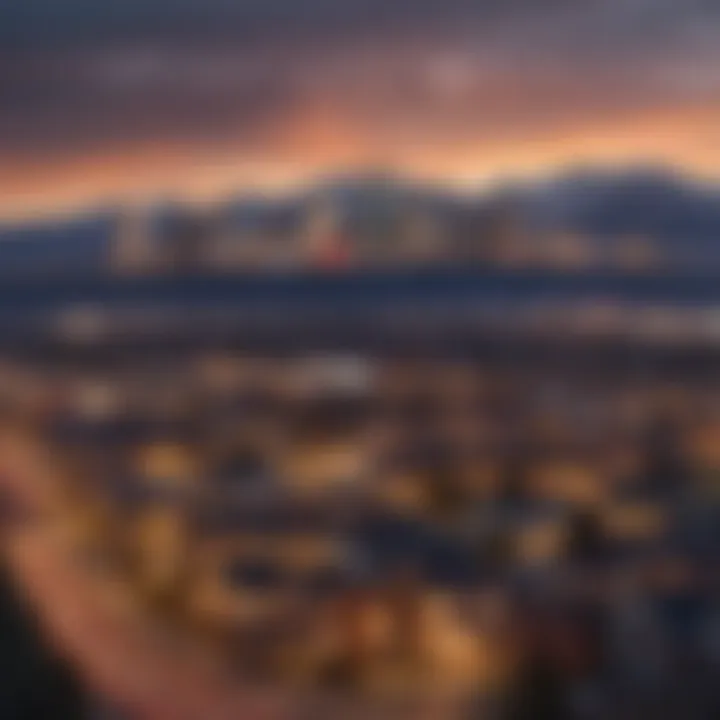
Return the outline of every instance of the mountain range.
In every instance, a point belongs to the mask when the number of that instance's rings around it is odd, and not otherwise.
[[[571,171],[537,182],[507,183],[482,193],[461,195],[444,188],[422,186],[385,175],[335,178],[318,184],[292,197],[276,198],[257,196],[237,197],[218,206],[218,212],[232,224],[294,222],[315,202],[329,202],[342,213],[359,216],[387,206],[419,208],[461,232],[470,218],[478,218],[499,207],[510,208],[530,231],[572,232],[600,242],[621,240],[629,236],[643,236],[658,246],[673,265],[686,266],[720,265],[720,184],[701,183],[663,168],[631,168],[614,171],[589,169]],[[89,270],[105,260],[119,211],[111,208],[78,217],[0,227],[0,264],[3,274],[40,266],[67,267]],[[184,212],[181,205],[173,204],[157,208],[158,217]]]

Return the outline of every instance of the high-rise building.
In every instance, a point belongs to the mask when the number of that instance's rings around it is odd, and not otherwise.
[[[419,264],[430,263],[441,259],[446,252],[447,239],[445,236],[440,218],[429,209],[417,208],[407,208],[401,213],[399,236],[393,240],[397,245],[397,255],[399,260],[404,263]]]
[[[303,255],[310,266],[329,268],[346,266],[351,260],[352,254],[350,245],[344,231],[344,223],[339,210],[333,203],[326,201],[321,201],[312,205],[306,218],[305,225],[302,235]]]
[[[212,219],[196,212],[186,211],[180,211],[169,217],[164,225],[162,241],[164,260],[164,264],[169,271],[182,274],[194,272],[204,266],[210,239],[213,235],[214,229]]]
[[[254,257],[248,251],[248,246],[253,244],[247,242],[247,234],[222,211],[217,211],[213,218],[206,223],[205,236],[199,249],[204,265],[215,272],[237,270],[252,267]]]
[[[507,200],[502,200],[489,210],[486,217],[484,245],[489,262],[512,267],[524,266],[532,262],[533,250],[532,238],[525,224],[521,209],[514,203]]]
[[[113,271],[122,274],[133,274],[150,272],[158,267],[159,255],[150,211],[144,207],[134,206],[123,211],[117,221],[114,240],[112,247],[111,267]]]

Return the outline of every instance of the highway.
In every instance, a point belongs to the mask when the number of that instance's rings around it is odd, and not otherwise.
[[[13,575],[26,602],[38,616],[45,635],[55,650],[73,666],[92,696],[101,698],[131,720],[167,720],[282,719],[290,716],[291,702],[272,693],[244,687],[192,645],[161,629],[133,603],[131,595],[115,580],[84,567],[74,546],[62,510],[57,479],[53,475],[50,462],[32,440],[18,433],[5,431],[0,437],[0,492],[16,506],[24,509],[20,519],[6,524],[4,550]]]

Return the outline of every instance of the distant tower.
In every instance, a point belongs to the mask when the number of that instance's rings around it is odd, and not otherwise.
[[[533,253],[533,240],[525,224],[521,209],[512,202],[507,200],[503,200],[491,210],[487,218],[486,233],[486,246],[488,253],[488,258],[491,262],[504,266],[515,267],[527,265],[531,260]]]
[[[334,267],[346,265],[350,260],[351,252],[343,232],[343,223],[337,208],[330,202],[321,202],[312,206],[306,219],[303,237],[304,255],[310,265],[316,267]]]
[[[137,274],[152,271],[157,265],[157,249],[151,215],[148,209],[140,207],[132,207],[124,211],[118,219],[112,250],[111,265],[113,271],[122,274]]]
[[[270,225],[267,216],[246,211],[233,215],[231,209],[217,208],[211,216],[205,218],[202,232],[201,247],[197,249],[204,265],[216,271],[254,270],[268,265],[272,260],[279,244],[272,235]]]
[[[184,273],[196,271],[203,263],[203,246],[208,228],[203,218],[196,214],[188,212],[181,212],[170,222],[163,240],[164,250],[166,254],[166,259],[171,272]]]
[[[404,261],[424,263],[432,262],[441,258],[445,249],[445,239],[440,220],[431,211],[418,208],[407,210],[403,217],[399,251],[400,259]]]
[[[173,208],[165,216],[161,225],[162,229],[160,241],[163,257],[163,267],[172,273],[185,274],[199,271],[215,265],[214,254],[216,253],[218,241],[225,230],[222,214],[215,209],[205,210],[182,208]]]

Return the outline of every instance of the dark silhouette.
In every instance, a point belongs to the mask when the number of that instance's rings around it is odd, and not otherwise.
[[[87,696],[71,669],[49,646],[34,615],[23,598],[4,559],[0,553],[0,719],[5,720],[82,720],[88,716]],[[0,493],[0,542],[4,539],[2,534],[10,525],[33,522],[35,518],[30,509],[6,493]]]
[[[7,568],[0,566],[0,716],[5,720],[79,720],[88,716],[83,690],[67,665],[49,651],[33,618],[19,596],[12,582]]]

